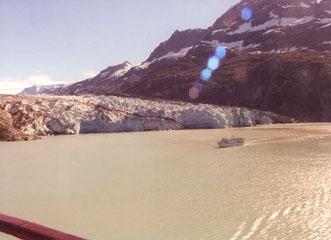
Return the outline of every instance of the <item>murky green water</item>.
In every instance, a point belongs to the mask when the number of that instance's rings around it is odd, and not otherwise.
[[[198,240],[225,239],[229,240],[246,239],[331,239],[331,124],[297,124],[239,129],[126,133],[50,137],[40,141],[30,142],[0,143],[0,212],[32,221],[89,239],[103,240],[107,239],[126,240]],[[223,149],[216,148],[220,138],[233,135],[240,137],[245,137],[247,141],[245,146]]]

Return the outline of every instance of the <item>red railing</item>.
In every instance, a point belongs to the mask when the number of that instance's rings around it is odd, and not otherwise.
[[[4,215],[0,213],[0,232],[12,235],[20,239],[27,240],[87,240],[85,239],[68,234],[49,228],[42,226],[41,225],[17,218]]]

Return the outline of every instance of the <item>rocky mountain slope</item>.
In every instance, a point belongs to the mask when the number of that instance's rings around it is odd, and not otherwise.
[[[331,121],[331,87],[331,0],[323,0],[319,2],[312,0],[244,0],[231,8],[208,29],[201,29],[181,31],[176,31],[169,40],[162,43],[155,49],[147,60],[138,66],[127,68],[125,64],[119,65],[124,73],[111,77],[103,74],[107,69],[91,80],[81,82],[69,87],[53,91],[54,94],[121,94],[163,98],[224,105],[239,106],[255,108],[293,117],[303,121]],[[209,81],[202,81],[200,75],[201,70],[205,68],[208,58],[214,54],[214,49],[220,45],[228,49],[225,59],[221,61],[220,68],[215,71]],[[196,92],[193,98],[189,93],[193,87]]]
[[[115,132],[158,130],[181,129],[210,128],[241,127],[252,126],[258,124],[282,123],[295,122],[295,120],[290,118],[266,112],[257,111],[244,108],[226,107],[202,104],[195,104],[179,102],[159,101],[144,100],[137,98],[125,98],[112,96],[108,97],[104,96],[22,96],[0,95],[0,139],[4,140],[26,140],[45,135],[58,134],[96,133]]]

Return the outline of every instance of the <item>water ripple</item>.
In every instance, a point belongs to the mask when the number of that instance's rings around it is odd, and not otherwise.
[[[254,234],[258,229],[262,222],[265,217],[266,216],[263,216],[259,218],[255,220],[255,221],[249,232],[241,239],[248,239],[252,236],[254,235]]]
[[[245,221],[237,228],[236,232],[230,240],[236,240],[242,233],[246,224],[246,221]]]

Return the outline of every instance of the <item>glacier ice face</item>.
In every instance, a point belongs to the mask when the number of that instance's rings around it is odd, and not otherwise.
[[[269,124],[273,122],[269,115],[260,111],[236,107],[226,107],[204,104],[195,104],[179,102],[143,100],[138,98],[127,98],[112,96],[15,96],[5,95],[0,97],[0,108],[7,112],[12,116],[15,128],[25,134],[36,135],[69,134],[121,132],[136,131],[182,129],[213,128],[240,127],[247,127],[255,125],[258,114],[260,119],[265,119],[261,123]]]

